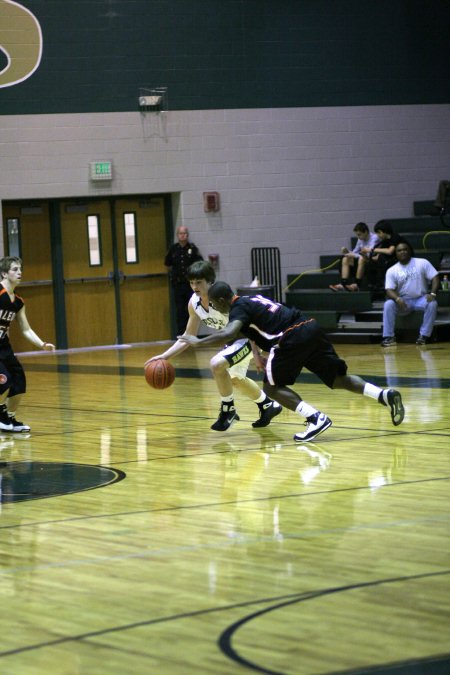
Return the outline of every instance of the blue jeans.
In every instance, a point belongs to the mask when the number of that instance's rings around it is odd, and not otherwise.
[[[402,299],[407,305],[407,310],[401,310],[396,302],[391,299],[386,300],[383,311],[383,337],[394,337],[395,322],[397,314],[404,317],[414,311],[422,311],[424,314],[422,324],[420,330],[420,334],[427,337],[431,336],[432,331],[436,317],[438,308],[436,300],[427,301],[427,296],[425,295],[418,298],[409,298],[403,297]]]

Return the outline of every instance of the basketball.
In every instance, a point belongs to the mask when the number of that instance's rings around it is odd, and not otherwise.
[[[152,387],[156,389],[165,389],[171,386],[175,378],[175,370],[171,363],[164,359],[158,359],[147,364],[144,371],[147,383]]]

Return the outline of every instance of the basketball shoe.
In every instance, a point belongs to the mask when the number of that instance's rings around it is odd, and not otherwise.
[[[222,403],[218,419],[211,427],[212,430],[219,431],[226,431],[235,421],[239,421],[239,417],[237,413],[234,405],[229,406]]]
[[[306,432],[294,434],[294,440],[297,442],[303,442],[312,440],[331,426],[333,421],[324,414],[325,413],[317,412],[306,419],[305,424],[307,428]]]
[[[9,419],[11,424],[12,424],[12,428],[11,431],[16,433],[20,433],[25,432],[25,433],[30,432],[30,426],[22,422],[17,420],[14,415],[8,414]]]
[[[259,408],[260,415],[259,419],[252,423],[252,427],[259,428],[268,426],[273,418],[282,412],[282,406],[277,402],[273,400],[269,399],[268,401],[263,403],[258,406]]]
[[[378,400],[381,404],[389,407],[393,425],[397,426],[401,424],[404,418],[405,413],[401,395],[397,390],[389,388],[391,389],[383,389]]]
[[[8,415],[7,409],[6,405],[2,404],[4,405],[0,405],[0,431],[12,431],[13,429],[13,425]]]

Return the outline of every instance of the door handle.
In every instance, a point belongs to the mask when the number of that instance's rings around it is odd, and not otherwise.
[[[116,280],[116,278],[120,285],[121,284],[123,283],[125,279],[125,275],[122,270],[118,270],[117,275],[112,271],[108,272],[108,273],[107,277],[110,285],[113,285]]]

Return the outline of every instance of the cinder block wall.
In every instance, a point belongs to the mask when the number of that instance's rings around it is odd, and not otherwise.
[[[279,246],[284,276],[318,266],[320,253],[333,253],[349,240],[353,225],[361,219],[371,225],[382,218],[411,216],[413,200],[433,198],[440,178],[448,177],[450,149],[450,105],[416,105],[307,108],[174,111],[143,114],[139,112],[0,116],[0,162],[2,200],[117,194],[179,193],[179,208],[174,209],[177,223],[187,225],[204,255],[217,252],[220,256],[220,275],[236,286],[250,281],[250,249],[254,246]],[[104,158],[113,160],[114,180],[108,185],[89,181],[88,162]],[[212,190],[220,192],[221,212],[207,215],[203,210],[202,192]]]

